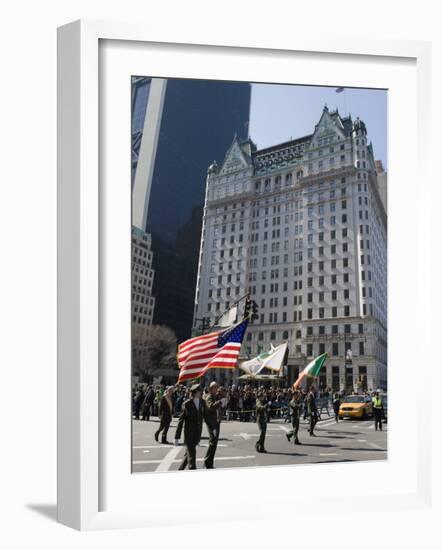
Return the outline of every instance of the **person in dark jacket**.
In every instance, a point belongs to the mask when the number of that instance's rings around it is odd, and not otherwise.
[[[300,422],[300,418],[302,413],[303,403],[301,394],[299,390],[295,390],[292,399],[289,404],[290,408],[292,412],[291,419],[292,417],[292,430],[286,434],[289,443],[294,435],[294,444],[299,445],[301,444],[298,438],[298,434]]]
[[[152,388],[152,386],[148,386],[145,395],[142,406],[142,419],[145,420],[149,421],[152,407],[155,398],[155,394]]]
[[[175,438],[176,443],[180,439],[182,430],[184,429],[184,443],[186,447],[186,452],[183,460],[178,469],[183,470],[188,466],[189,470],[196,469],[196,448],[200,440],[204,415],[204,404],[202,398],[202,392],[199,384],[196,384],[191,387],[190,398],[184,402],[176,431]]]
[[[144,400],[145,395],[142,386],[140,386],[136,392],[134,398],[133,397],[134,413],[135,419],[139,420],[139,417],[142,404]]]
[[[309,428],[309,432],[310,436],[316,437],[316,434],[314,434],[314,429],[318,419],[318,414],[315,395],[313,388],[311,388],[307,395],[307,410],[310,422]]]
[[[160,423],[159,427],[154,436],[156,441],[158,442],[159,436],[162,431],[162,438],[161,442],[164,444],[170,444],[167,440],[167,433],[172,419],[173,411],[173,404],[172,399],[173,391],[173,387],[169,386],[160,401],[159,409]]]
[[[333,401],[333,407],[335,418],[335,422],[338,422],[339,420],[339,412],[341,401],[339,395],[339,393],[335,393]]]
[[[255,445],[256,451],[260,453],[266,453],[265,447],[264,447],[266,431],[267,421],[267,417],[269,406],[266,400],[264,392],[260,391],[258,395],[256,402],[256,419],[260,431],[260,435],[258,440]]]
[[[205,400],[204,413],[204,418],[209,434],[209,445],[204,460],[204,464],[207,469],[214,469],[214,460],[220,432],[221,416],[222,402],[218,394],[218,385],[215,381],[211,381],[209,388],[209,393]]]

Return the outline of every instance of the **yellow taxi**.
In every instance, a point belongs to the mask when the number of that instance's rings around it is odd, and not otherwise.
[[[339,412],[339,418],[364,418],[369,415],[373,414],[372,400],[369,396],[357,395],[351,395],[343,398],[340,405]]]

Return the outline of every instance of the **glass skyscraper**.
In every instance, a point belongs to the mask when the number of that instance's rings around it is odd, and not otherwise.
[[[251,87],[249,83],[182,79],[169,79],[167,83],[148,204],[146,231],[152,235],[153,268],[155,272],[152,294],[155,299],[154,324],[167,325],[175,331],[178,341],[182,341],[191,335],[197,272],[207,168],[213,160],[221,158],[236,135],[240,138],[246,138],[248,133]],[[142,127],[142,98],[150,92],[138,82],[133,82],[133,107],[132,163],[136,162],[137,133]]]

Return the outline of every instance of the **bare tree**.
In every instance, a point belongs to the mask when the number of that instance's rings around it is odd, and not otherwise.
[[[177,349],[177,340],[174,331],[167,326],[159,325],[152,325],[148,326],[134,326],[132,334],[132,364],[133,372],[139,374],[145,382],[155,373],[157,376],[162,374],[162,371],[169,373],[171,369],[177,369],[176,355]]]

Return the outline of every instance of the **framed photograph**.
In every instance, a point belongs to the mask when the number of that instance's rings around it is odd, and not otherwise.
[[[198,504],[202,487],[217,487],[217,521],[277,519],[302,507],[307,493],[320,510],[343,505],[369,511],[375,501],[382,511],[429,506],[431,482],[427,409],[417,406],[424,396],[419,386],[409,393],[415,370],[414,334],[421,333],[419,361],[429,361],[429,317],[420,313],[429,303],[426,289],[431,267],[429,248],[420,246],[422,239],[431,242],[427,209],[431,189],[428,175],[429,45],[424,43],[330,38],[311,41],[298,36],[270,45],[229,36],[224,43],[157,34],[136,25],[80,21],[59,28],[58,91],[59,133],[59,206],[58,521],[80,530],[214,521],[213,510]],[[170,489],[186,497],[188,505],[170,514]],[[400,409],[407,394],[407,422]],[[241,486],[232,501],[228,488]]]

